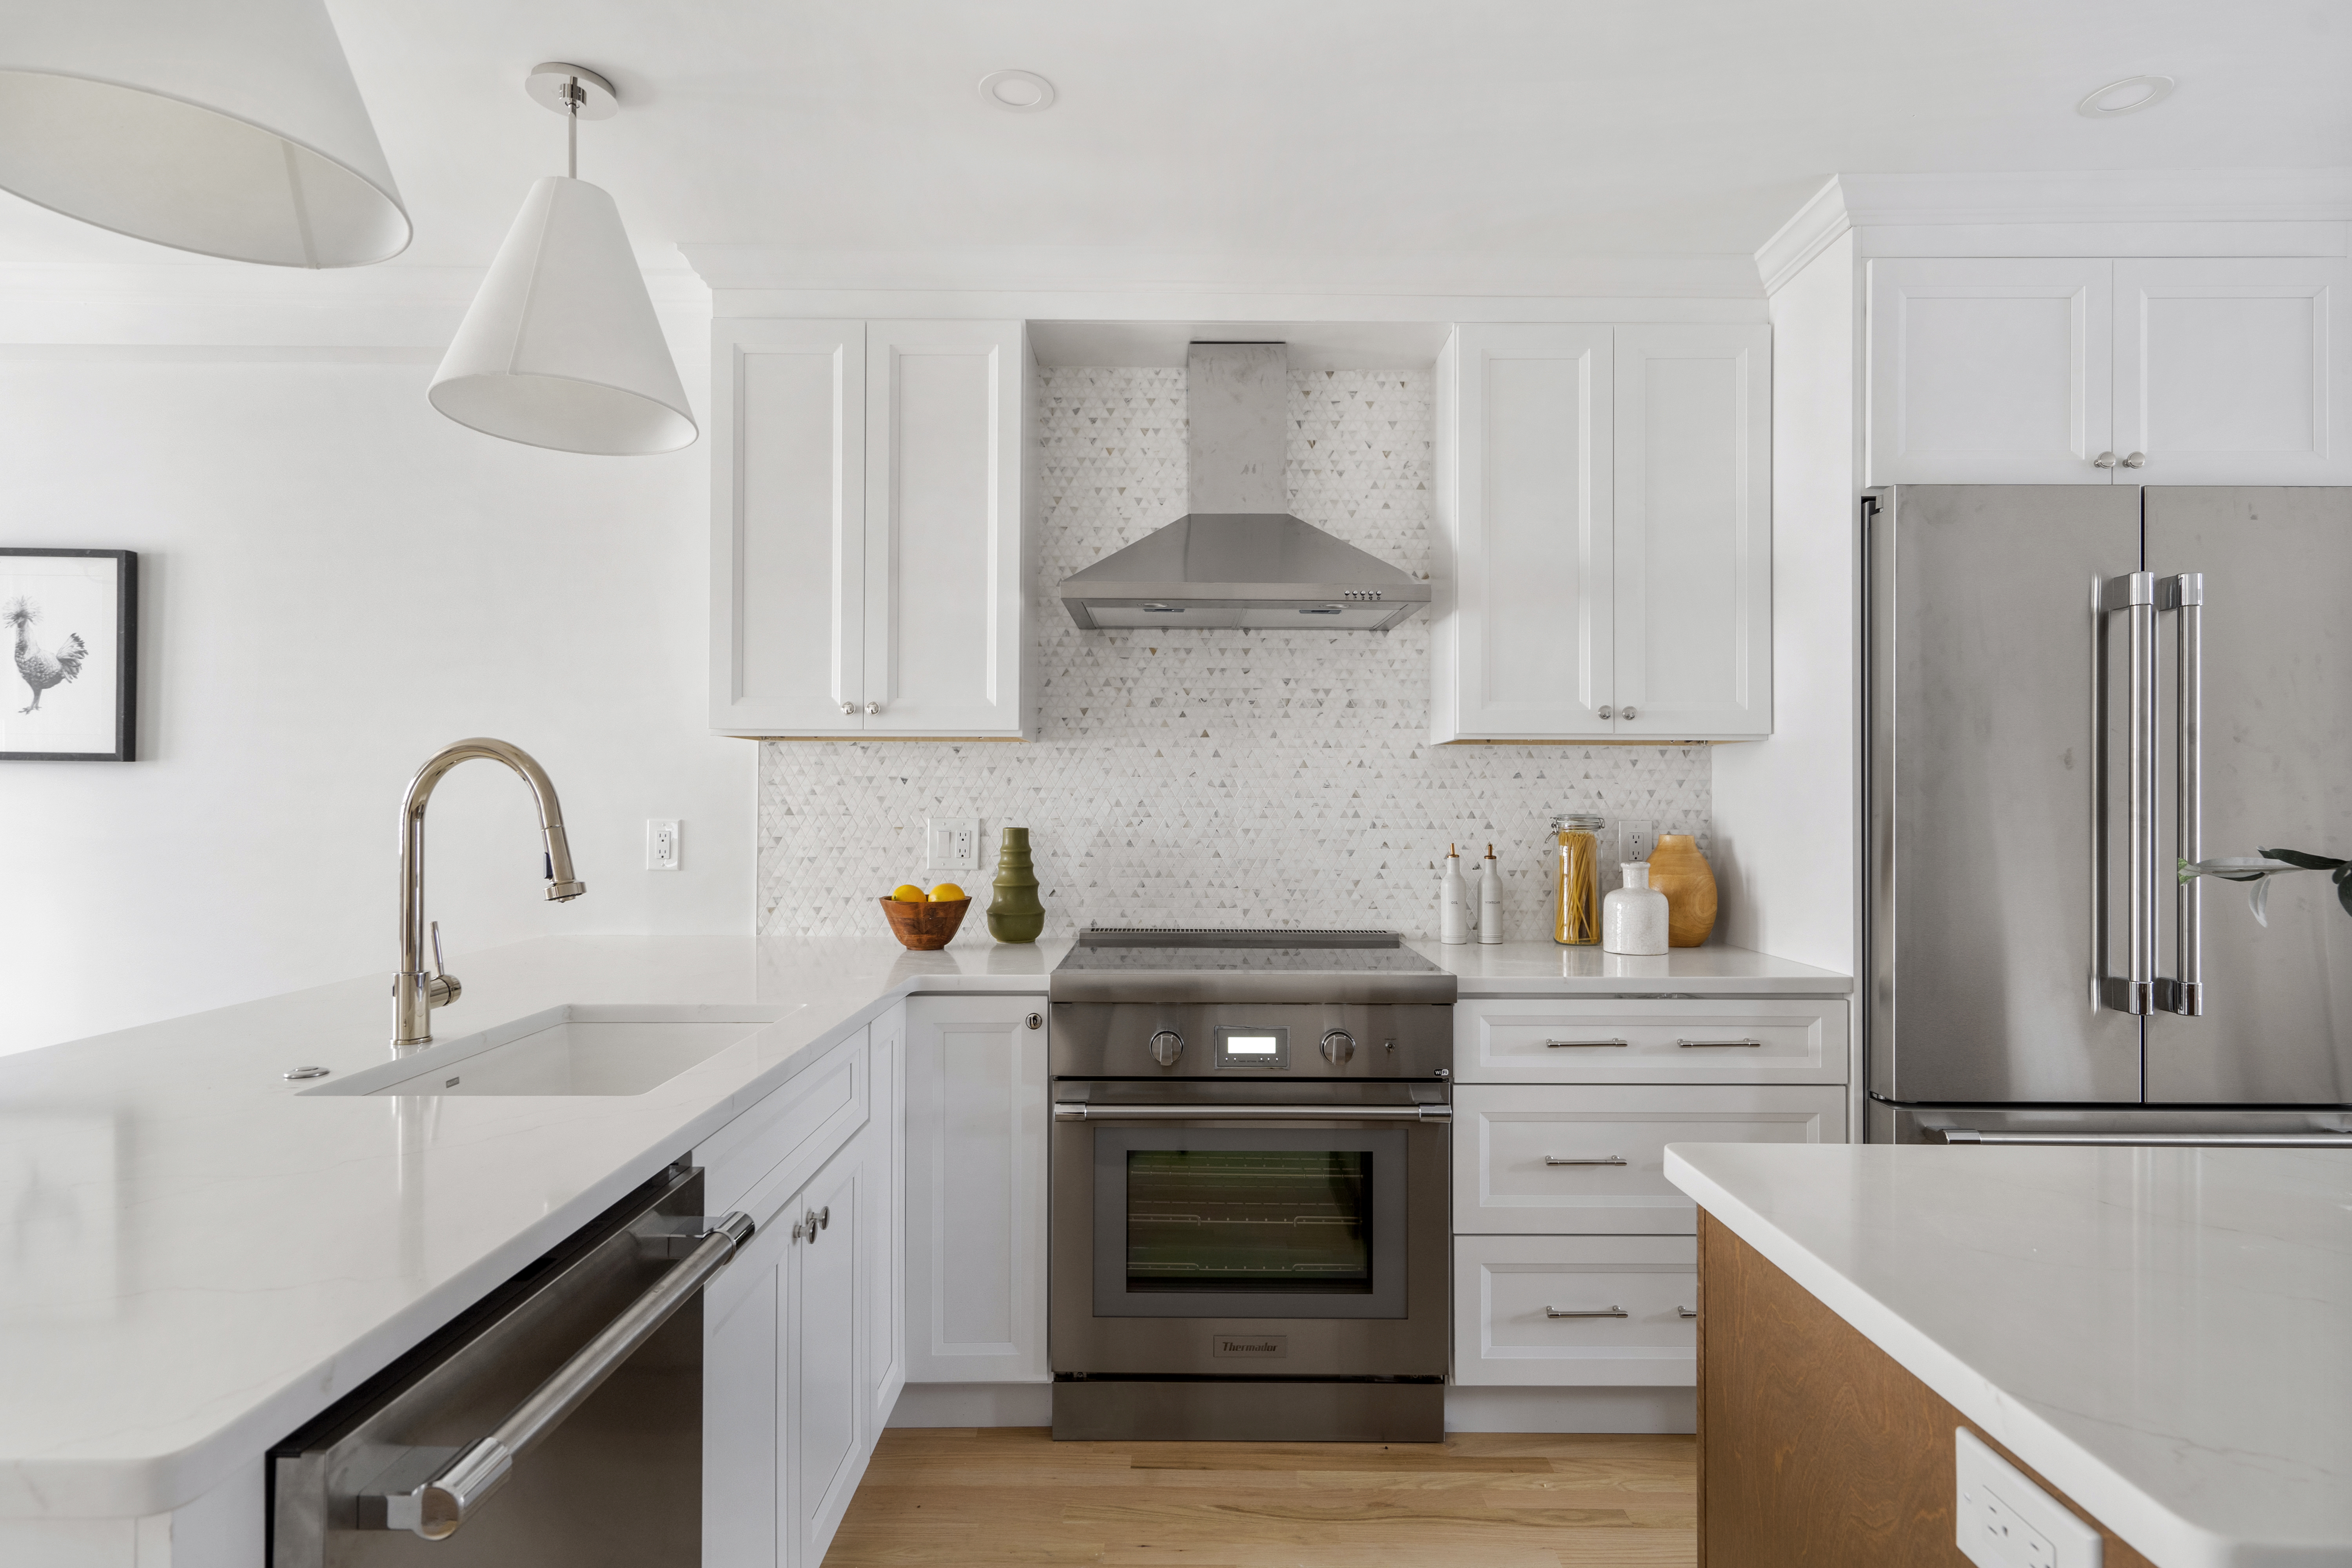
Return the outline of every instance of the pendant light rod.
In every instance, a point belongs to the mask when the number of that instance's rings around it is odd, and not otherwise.
[[[567,115],[567,177],[577,179],[578,112],[582,90],[576,78],[566,83],[566,96],[569,111]]]

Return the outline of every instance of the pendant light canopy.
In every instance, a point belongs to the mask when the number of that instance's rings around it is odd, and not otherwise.
[[[98,226],[199,254],[271,265],[323,268],[365,265],[395,256],[409,244],[411,225],[323,0],[0,0],[0,188]]]
[[[606,117],[618,106],[609,82],[578,66],[550,64],[538,67],[527,87],[534,99],[562,110],[572,122],[574,174],[536,181],[430,386],[433,406],[456,421],[493,436],[542,447],[601,455],[650,455],[690,446],[699,434],[615,204],[604,190],[576,178],[576,121]]]

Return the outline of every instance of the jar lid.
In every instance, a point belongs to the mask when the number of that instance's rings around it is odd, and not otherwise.
[[[1605,826],[1605,817],[1596,814],[1563,814],[1553,816],[1550,826],[1556,831],[1565,829],[1586,831],[1597,831]]]

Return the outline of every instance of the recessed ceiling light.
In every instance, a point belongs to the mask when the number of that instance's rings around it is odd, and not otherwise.
[[[1035,112],[1049,108],[1055,101],[1055,89],[1051,82],[1034,72],[1014,69],[994,72],[985,77],[979,82],[979,91],[983,100],[995,106],[1013,112]]]
[[[2141,75],[2121,79],[2095,89],[2081,100],[2077,106],[2078,112],[2090,118],[2111,118],[2129,114],[2150,107],[2170,95],[2176,85],[2175,79],[2159,75]]]

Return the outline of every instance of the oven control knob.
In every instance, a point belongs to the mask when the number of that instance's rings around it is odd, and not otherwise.
[[[1181,1057],[1184,1045],[1183,1037],[1175,1031],[1163,1029],[1154,1034],[1150,1041],[1150,1050],[1154,1060],[1162,1068],[1172,1067]]]
[[[1350,1034],[1341,1029],[1333,1029],[1323,1035],[1320,1044],[1321,1053],[1328,1063],[1337,1067],[1345,1067],[1351,1059],[1356,1050],[1356,1042]]]

